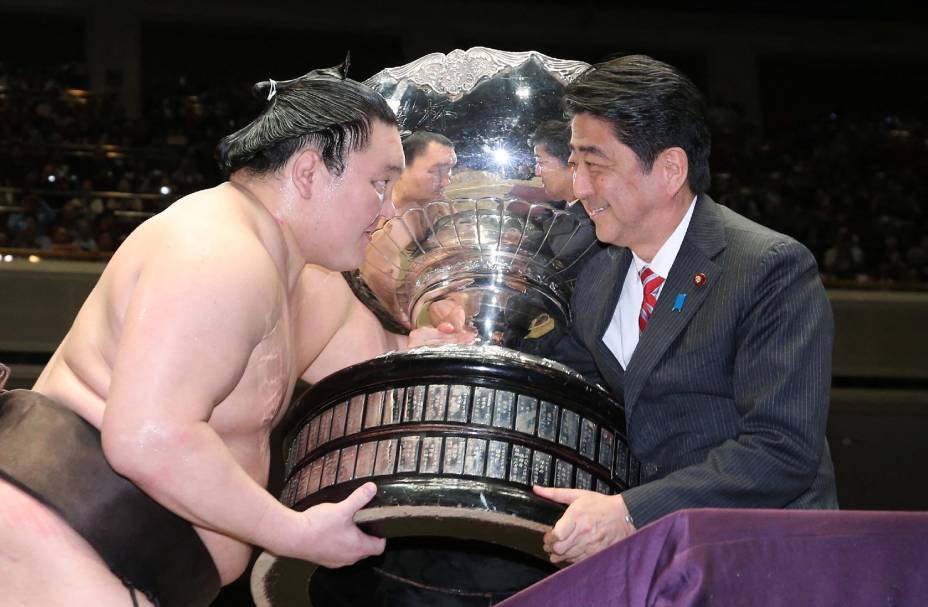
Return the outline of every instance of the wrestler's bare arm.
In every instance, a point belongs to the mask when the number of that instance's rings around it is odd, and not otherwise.
[[[474,333],[464,330],[464,318],[462,308],[449,305],[451,311],[433,319],[438,328],[428,327],[416,329],[408,335],[395,334],[385,330],[375,316],[352,292],[347,283],[340,274],[309,266],[304,273],[307,296],[304,306],[315,311],[304,324],[303,330],[314,335],[319,335],[318,318],[324,306],[326,315],[333,315],[330,337],[302,376],[305,381],[313,383],[332,373],[350,365],[365,361],[390,351],[401,350],[422,345],[435,345],[447,343],[472,343]]]
[[[306,369],[301,378],[310,383],[315,383],[324,377],[343,368],[398,348],[398,336],[384,330],[374,315],[356,298],[340,273],[308,265],[301,276],[300,341],[304,350],[309,345],[311,359],[306,362]]]
[[[374,494],[372,485],[340,504],[328,504],[299,513],[284,507],[244,471],[208,420],[230,401],[250,362],[255,347],[281,322],[282,276],[259,241],[238,235],[199,234],[162,240],[171,244],[154,253],[142,266],[123,320],[102,429],[103,449],[112,466],[162,504],[199,526],[282,554],[336,566],[382,551],[384,541],[362,534],[352,522],[352,514]]]

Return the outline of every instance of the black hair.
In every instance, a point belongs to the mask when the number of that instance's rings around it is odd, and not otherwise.
[[[406,166],[411,165],[414,160],[424,152],[430,142],[434,142],[444,146],[454,148],[453,142],[443,135],[436,133],[422,130],[424,131],[416,131],[404,137],[402,143]]]
[[[544,146],[547,152],[558,159],[562,164],[566,165],[568,161],[570,153],[570,144],[571,130],[568,122],[555,120],[541,122],[530,138],[529,143],[532,146]]]
[[[650,172],[658,155],[669,147],[680,147],[686,152],[688,160],[688,185],[694,194],[704,193],[710,185],[709,159],[711,143],[705,101],[694,84],[672,66],[644,55],[629,55],[594,65],[569,84],[565,92],[564,105],[568,116],[587,113],[610,122],[618,140],[633,150],[645,172]]]
[[[293,154],[307,147],[318,150],[326,167],[337,176],[344,170],[347,153],[366,148],[375,119],[390,125],[396,125],[396,117],[382,96],[365,85],[345,77],[348,62],[347,58],[345,63],[335,68],[314,70],[296,79],[280,82],[270,80],[257,83],[252,90],[254,94],[268,99],[266,107],[259,116],[245,127],[223,138],[217,147],[217,158],[221,169],[230,172],[246,169],[256,174],[272,172],[282,168]]]

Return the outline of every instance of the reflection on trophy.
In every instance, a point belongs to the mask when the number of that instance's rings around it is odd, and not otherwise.
[[[542,550],[542,534],[560,517],[565,507],[534,496],[532,484],[617,493],[638,483],[638,464],[627,450],[623,404],[567,367],[544,357],[567,330],[571,281],[596,243],[589,217],[579,208],[564,208],[539,200],[528,137],[536,123],[561,117],[560,100],[564,86],[587,67],[584,63],[554,59],[535,52],[511,53],[479,48],[430,55],[402,67],[385,69],[366,82],[382,93],[397,113],[402,130],[439,132],[453,140],[459,161],[444,199],[404,208],[374,234],[363,267],[354,277],[356,292],[378,314],[408,328],[429,323],[429,306],[449,299],[462,307],[477,337],[473,346],[441,346],[388,354],[332,374],[304,393],[285,422],[286,482],[280,499],[295,510],[341,499],[366,480],[376,481],[379,495],[356,519],[367,532],[390,538],[385,555],[342,570],[330,571],[262,554],[253,570],[252,589],[257,605],[302,604],[327,605],[330,597],[363,586],[376,595],[377,579],[495,602],[552,571]],[[476,573],[455,579],[440,570],[445,559],[453,570],[468,561]],[[516,570],[512,575],[480,575],[480,566]]]
[[[532,347],[531,341],[563,330],[568,320],[569,289],[566,278],[568,272],[595,243],[578,237],[587,221],[576,214],[541,203],[531,203],[509,196],[487,196],[480,198],[457,198],[408,209],[392,220],[374,235],[361,276],[393,317],[415,322],[428,321],[428,306],[435,300],[450,299],[461,305],[477,334],[477,343],[503,346],[521,351]]]

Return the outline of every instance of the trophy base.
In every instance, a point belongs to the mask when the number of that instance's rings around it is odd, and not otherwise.
[[[546,559],[542,546],[542,535],[550,526],[507,513],[452,506],[388,506],[371,507],[359,512],[355,520],[365,532],[389,539],[384,555],[366,559],[350,567],[332,570],[307,562],[277,557],[264,551],[251,572],[251,591],[257,607],[288,606],[336,607],[342,605],[397,605],[405,598],[436,605],[473,606],[496,603],[556,570]]]
[[[441,600],[424,599],[413,604],[488,605],[498,601],[554,571],[542,549],[542,535],[562,516],[565,506],[535,496],[533,484],[614,494],[638,483],[639,465],[626,446],[623,405],[574,372],[554,362],[494,346],[439,346],[386,355],[334,373],[308,390],[283,422],[287,432],[285,481],[280,500],[287,506],[302,511],[320,503],[341,501],[368,480],[377,483],[377,495],[354,519],[367,533],[390,539],[386,553],[347,569],[327,571],[311,564],[262,555],[252,573],[252,590],[256,605],[377,605],[390,593],[437,593]],[[401,599],[383,604],[405,604]]]

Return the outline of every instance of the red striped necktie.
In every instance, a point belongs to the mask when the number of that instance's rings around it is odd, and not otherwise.
[[[643,332],[647,325],[649,319],[654,310],[661,287],[665,279],[652,271],[649,267],[644,267],[640,273],[640,277],[643,287],[643,298],[638,322],[640,331]]]

